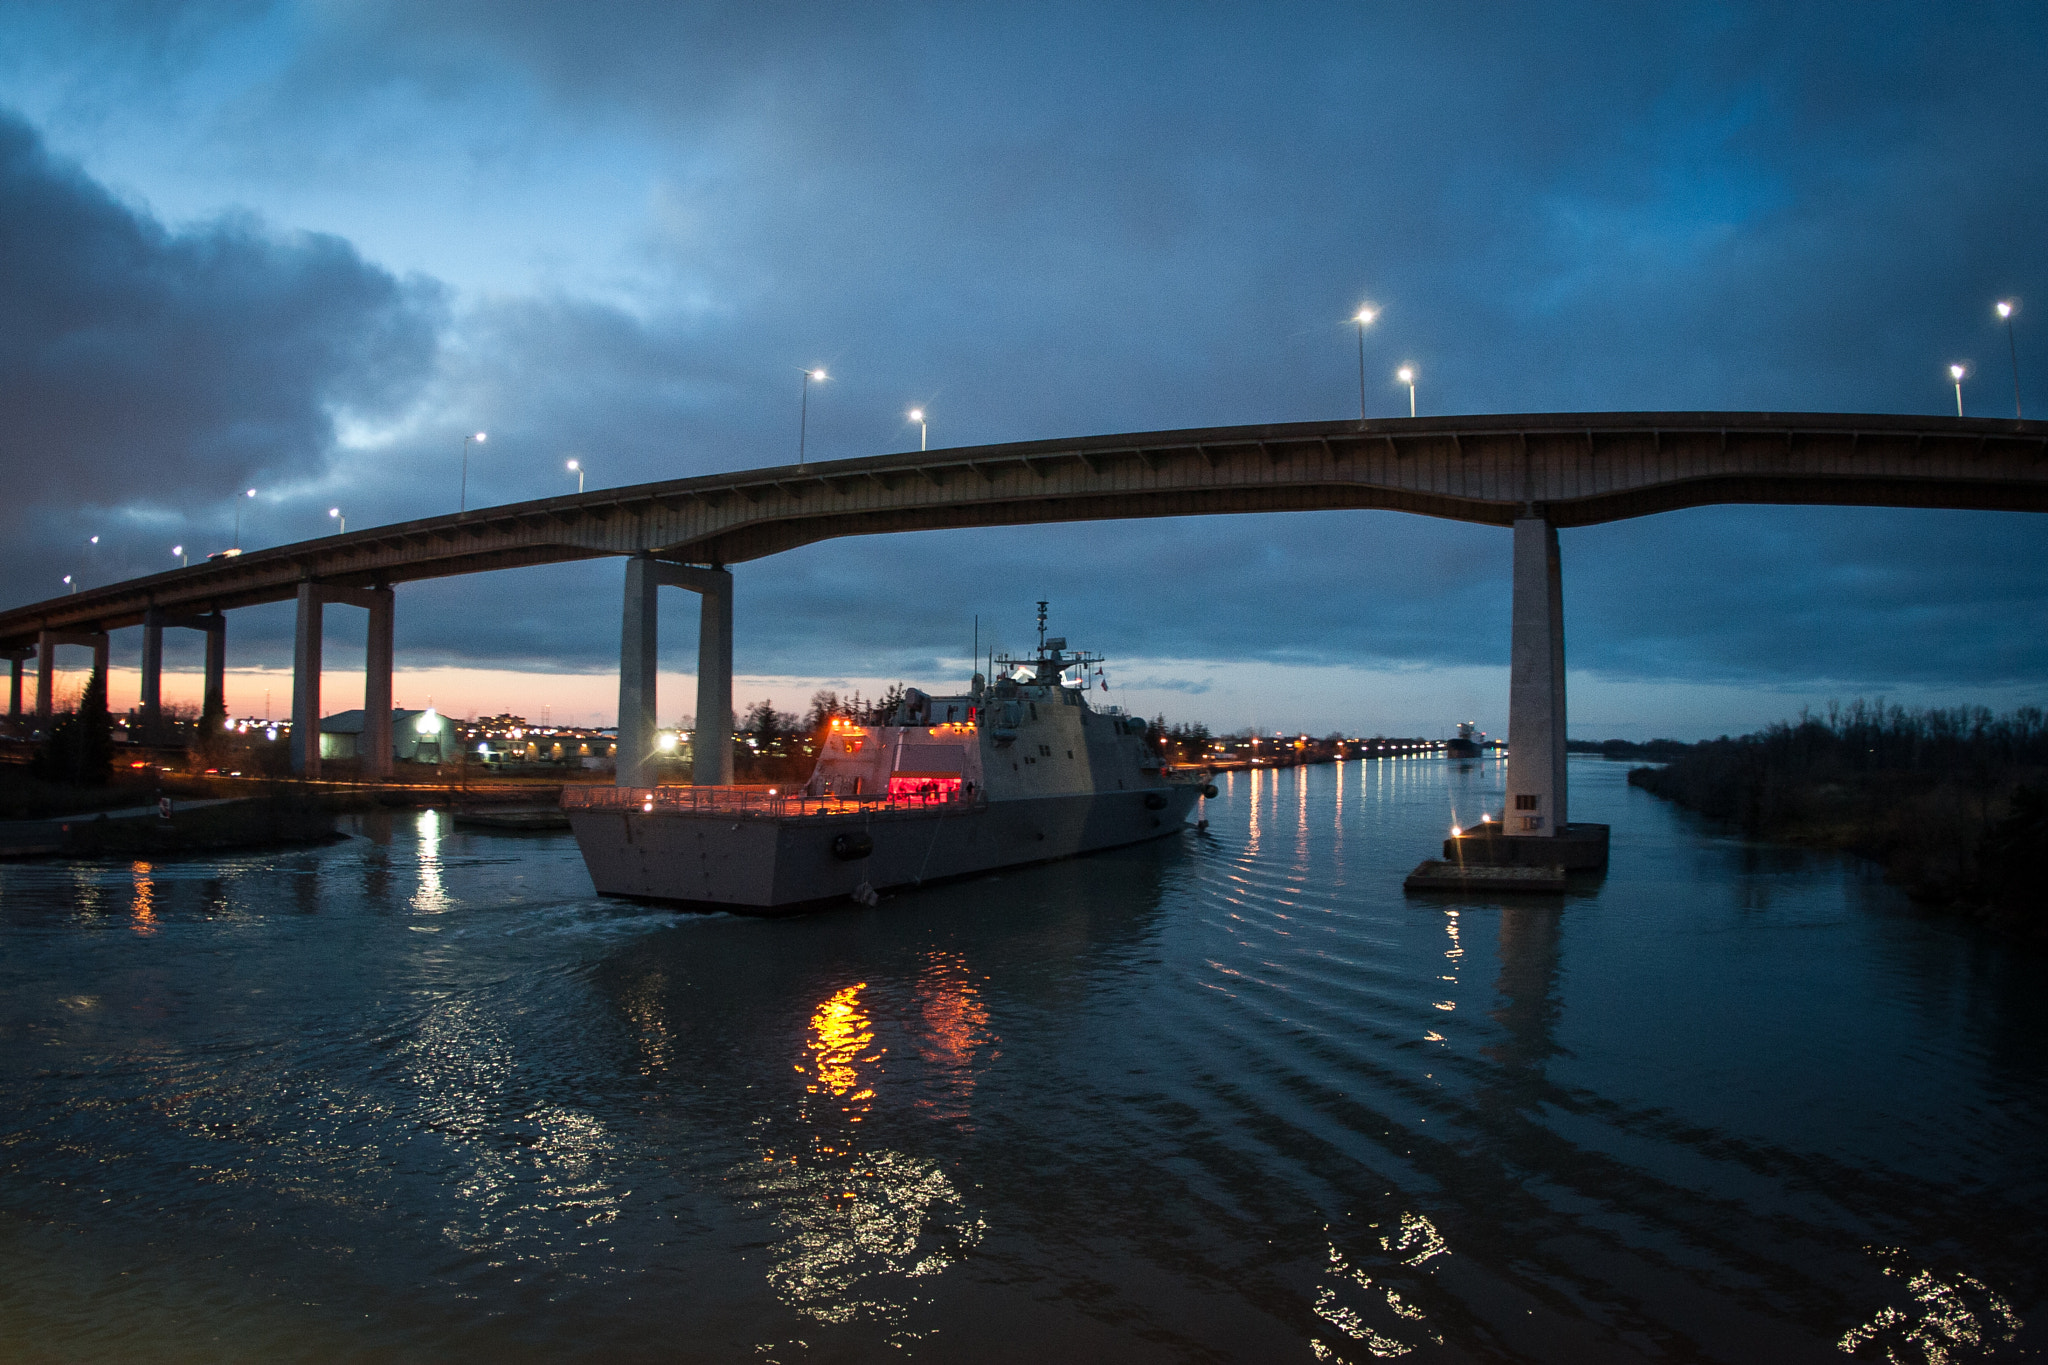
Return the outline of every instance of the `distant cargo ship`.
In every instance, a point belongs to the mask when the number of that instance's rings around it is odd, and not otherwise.
[[[1482,751],[1481,746],[1474,740],[1475,724],[1469,721],[1459,723],[1457,736],[1445,743],[1445,752],[1448,757],[1461,759],[1480,758]]]
[[[1039,649],[1026,658],[995,657],[992,684],[977,672],[966,694],[934,697],[914,688],[882,724],[832,721],[813,776],[802,788],[687,787],[567,789],[562,801],[597,890],[602,894],[747,913],[768,913],[849,898],[870,905],[881,891],[1097,851],[1168,836],[1182,829],[1200,797],[1217,793],[1205,770],[1167,772],[1141,718],[1091,706],[1087,679],[1103,657],[1067,649],[1065,638],[1045,638],[1042,602]]]

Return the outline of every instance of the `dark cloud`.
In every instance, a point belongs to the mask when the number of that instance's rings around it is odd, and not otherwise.
[[[1941,412],[1949,360],[1975,360],[1971,411],[2001,413],[2011,394],[1989,301],[2012,292],[2048,299],[2036,244],[2048,237],[2048,109],[2033,71],[2048,34],[2038,7],[1931,10],[1913,5],[1209,7],[1079,4],[1019,8],[421,1],[328,8],[172,6],[45,20],[138,89],[205,68],[219,34],[270,32],[285,54],[224,92],[205,126],[258,185],[361,184],[389,223],[409,226],[418,202],[379,175],[409,152],[392,128],[444,135],[462,183],[527,186],[538,250],[570,250],[582,205],[548,203],[577,173],[562,145],[633,164],[634,232],[560,286],[470,289],[434,350],[436,293],[363,263],[345,244],[227,221],[171,232],[22,143],[32,183],[144,246],[63,255],[52,295],[111,323],[113,402],[64,406],[55,426],[93,472],[47,496],[88,500],[175,416],[146,459],[170,483],[303,476],[366,522],[452,508],[463,431],[491,429],[471,471],[474,501],[516,500],[570,486],[561,461],[576,455],[604,485],[792,460],[800,364],[832,369],[809,414],[814,459],[906,448],[910,403],[931,409],[934,444],[1345,415],[1359,402],[1349,309],[1368,295],[1387,307],[1369,339],[1368,407],[1395,412],[1394,364],[1419,363],[1423,412],[1729,408]],[[1393,514],[1333,514],[940,533],[819,545],[740,569],[741,667],[760,672],[917,675],[960,653],[976,612],[1021,645],[1032,600],[1051,596],[1071,633],[1125,656],[1438,666],[1506,660],[1506,535]],[[1565,534],[1572,662],[1618,679],[2005,686],[2043,677],[2048,536],[2040,518],[1850,509],[1717,508]],[[598,563],[407,587],[399,627],[407,660],[599,671],[613,666],[618,567]],[[2048,353],[2021,331],[2022,396],[2048,414]],[[348,407],[391,421],[373,441],[337,446],[332,413]],[[285,617],[251,613],[243,648],[280,660]],[[267,541],[311,533],[319,507],[276,508]],[[30,357],[67,354],[61,324],[25,328]],[[686,662],[689,612],[670,631]],[[10,568],[17,601],[41,593]]]
[[[72,570],[85,535],[103,532],[103,557],[89,568],[99,577],[162,567],[126,530],[161,520],[169,533],[207,550],[225,533],[231,489],[316,476],[329,459],[338,417],[390,413],[416,393],[434,358],[438,292],[427,282],[400,282],[330,235],[274,233],[241,215],[174,231],[119,200],[76,168],[54,159],[21,120],[0,115],[0,312],[10,323],[0,334],[0,435],[19,482],[5,505],[14,596],[31,600],[49,591],[52,564]]]

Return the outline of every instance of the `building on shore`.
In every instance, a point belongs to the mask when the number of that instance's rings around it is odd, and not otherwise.
[[[391,727],[393,758],[398,761],[436,764],[460,759],[461,741],[455,721],[440,715],[431,706],[423,710],[393,709]],[[360,758],[367,712],[354,708],[321,719],[320,758],[344,760]]]

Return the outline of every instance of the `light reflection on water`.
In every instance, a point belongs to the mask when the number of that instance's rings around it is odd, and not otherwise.
[[[757,1126],[758,1159],[733,1172],[751,1192],[750,1206],[771,1215],[776,1232],[767,1278],[780,1300],[811,1320],[832,1325],[867,1319],[894,1329],[891,1340],[899,1344],[920,1338],[908,1315],[919,1297],[906,1282],[937,1276],[979,1242],[987,1227],[935,1161],[865,1140],[857,1126],[867,1117],[884,1082],[884,1047],[876,1047],[876,1027],[860,982],[843,987],[815,1006],[804,1043],[809,1058],[794,1067],[806,1080],[793,1131]],[[927,1018],[936,1011],[944,1028],[960,1028],[964,1005],[941,1003],[943,994],[927,1006]],[[950,1040],[939,1033],[938,1049],[971,1042],[963,1033]]]
[[[1619,766],[1574,764],[1574,812],[1616,823],[1616,869],[1555,904],[1401,896],[1399,876],[1442,841],[1447,812],[1498,808],[1500,767],[1404,759],[1221,775],[1207,834],[782,922],[684,916],[595,900],[566,838],[469,835],[432,811],[363,817],[357,839],[332,849],[191,862],[0,866],[0,1357],[191,1358],[190,1341],[239,1341],[213,1355],[318,1359],[609,1356],[721,1360],[1025,1354],[1080,1359],[1894,1359],[1935,1365],[2038,1351],[2048,1219],[2038,1137],[2048,1113],[2038,960],[1906,911],[1890,892],[1835,860],[1732,842],[1623,787]]]

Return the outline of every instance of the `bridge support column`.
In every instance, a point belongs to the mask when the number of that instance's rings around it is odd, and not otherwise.
[[[160,743],[162,727],[161,682],[163,644],[164,612],[153,606],[145,609],[143,623],[144,630],[140,682],[140,715],[145,743]]]
[[[319,737],[323,612],[324,599],[319,585],[309,580],[298,584],[295,636],[290,765],[293,775],[308,779],[318,779],[321,765]]]
[[[389,776],[392,760],[391,687],[394,598],[391,588],[359,589],[328,585],[306,580],[299,584],[294,656],[292,770],[295,775],[316,780],[320,775],[320,679],[322,659],[323,605],[330,603],[367,608],[370,618],[366,656],[365,722],[358,748],[359,776]]]
[[[732,575],[722,568],[702,569],[664,563],[639,555],[627,561],[623,598],[616,782],[621,787],[652,787],[657,749],[658,591],[661,586],[678,586],[701,594],[698,684],[693,780],[697,785],[729,785],[732,781]]]
[[[60,645],[73,645],[91,648],[94,652],[94,669],[106,680],[109,660],[109,636],[103,632],[70,632],[42,631],[38,633],[37,725],[40,732],[47,733],[53,721],[55,673],[55,648]]]
[[[1566,757],[1566,698],[1560,557],[1556,529],[1545,518],[1527,517],[1514,522],[1511,657],[1507,807],[1503,812],[1503,831],[1510,837],[1554,837],[1567,824]]]
[[[391,776],[393,760],[392,709],[392,684],[395,606],[393,589],[385,587],[370,591],[364,696],[365,722],[362,737],[363,748],[358,754],[360,776],[383,780]]]
[[[224,685],[225,663],[225,616],[216,611],[202,618],[202,629],[206,632],[202,716],[225,718],[226,708]]]
[[[32,648],[9,649],[6,653],[11,665],[11,682],[9,716],[9,729],[18,733],[23,714],[24,680],[24,664],[27,659],[35,656],[36,651]]]
[[[48,734],[53,718],[54,659],[55,641],[53,632],[43,631],[38,634],[37,655],[36,727],[38,733]]]

